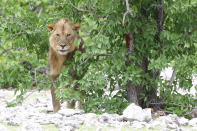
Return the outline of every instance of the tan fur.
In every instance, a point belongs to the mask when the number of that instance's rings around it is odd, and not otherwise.
[[[79,30],[80,26],[80,24],[72,24],[69,20],[65,18],[66,19],[61,19],[55,24],[49,24],[47,27],[51,34],[49,38],[50,45],[49,50],[49,60],[50,72],[51,80],[54,81],[55,81],[58,76],[60,75],[62,66],[63,66],[64,61],[66,61],[69,57],[77,48],[74,42],[78,37],[77,32]],[[53,107],[53,111],[56,112],[60,109],[60,104],[58,100],[56,98],[55,92],[56,88],[52,88],[51,91]]]

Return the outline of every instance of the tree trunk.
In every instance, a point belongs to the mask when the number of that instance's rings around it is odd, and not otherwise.
[[[137,93],[140,91],[136,90],[139,88],[135,85],[131,83],[133,82],[131,82],[128,84],[127,95],[127,100],[132,103],[136,103],[134,104],[139,105],[139,101],[138,98],[139,94]]]

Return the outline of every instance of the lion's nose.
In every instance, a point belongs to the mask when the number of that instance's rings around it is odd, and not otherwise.
[[[63,44],[59,46],[63,47],[61,48],[63,48],[67,45]]]

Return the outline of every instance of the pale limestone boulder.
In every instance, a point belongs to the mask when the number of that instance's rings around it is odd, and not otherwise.
[[[143,109],[139,106],[138,106],[133,103],[129,105],[123,112],[123,118],[126,120],[131,121],[135,121],[148,122],[152,120],[151,109],[149,108]]]

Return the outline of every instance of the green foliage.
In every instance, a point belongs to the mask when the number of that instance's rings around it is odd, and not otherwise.
[[[128,103],[125,99],[127,96],[127,89],[130,82],[140,89],[140,91],[138,99],[143,107],[149,106],[153,98],[154,94],[158,89],[158,83],[160,86],[160,98],[164,100],[167,104],[166,109],[181,115],[192,108],[183,108],[190,106],[196,106],[196,102],[192,96],[177,94],[177,86],[185,90],[189,91],[192,86],[192,75],[197,73],[197,46],[196,35],[197,37],[196,26],[197,17],[195,13],[197,10],[197,2],[194,0],[186,1],[188,0],[172,1],[162,0],[154,1],[156,0],[143,1],[135,0],[129,1],[130,10],[132,11],[132,16],[128,13],[125,18],[124,27],[123,24],[123,16],[126,10],[126,6],[125,1],[108,1],[94,0],[90,1],[86,0],[58,0],[54,1],[44,0],[17,0],[13,1],[3,0],[0,3],[0,53],[8,49],[13,48],[0,56],[0,87],[11,86],[17,87],[16,91],[20,91],[24,92],[31,87],[35,85],[38,89],[53,87],[59,87],[56,93],[58,98],[62,101],[69,100],[70,102],[80,100],[85,100],[83,107],[87,112],[93,112],[100,113],[104,112],[115,113],[121,113]],[[47,23],[55,23],[58,19],[68,17],[73,23],[80,22],[82,26],[79,35],[83,37],[84,43],[85,53],[77,51],[72,60],[66,62],[69,66],[62,69],[62,73],[55,83],[50,82],[47,75],[43,71],[47,66],[47,52],[49,45],[48,38],[49,34],[46,29]],[[162,81],[158,74],[163,69],[169,66],[177,70],[176,78],[172,85],[168,85],[168,81]],[[133,37],[134,49],[128,58],[128,51],[125,47],[125,40],[124,35],[132,32]],[[117,84],[121,90],[115,95],[111,95]],[[104,94],[106,90],[110,91],[109,95]],[[180,106],[175,106],[169,103],[176,103]],[[78,46],[81,41],[79,40],[75,42]],[[30,64],[19,64],[24,61]],[[80,88],[77,91],[76,86]]]

